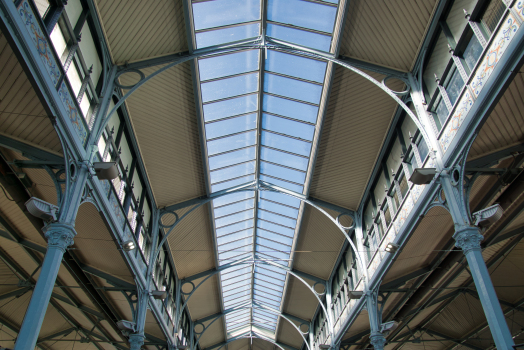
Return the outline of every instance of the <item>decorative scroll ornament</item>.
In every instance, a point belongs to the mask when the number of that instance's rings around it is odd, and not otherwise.
[[[453,236],[456,242],[455,246],[462,249],[465,255],[474,250],[481,250],[480,243],[484,238],[483,235],[479,233],[479,229],[475,227],[468,227],[457,231]]]
[[[60,249],[64,252],[70,246],[74,244],[73,238],[76,236],[76,232],[72,226],[65,224],[56,223],[52,223],[44,227],[43,230],[46,238],[48,242],[48,248],[56,248]]]

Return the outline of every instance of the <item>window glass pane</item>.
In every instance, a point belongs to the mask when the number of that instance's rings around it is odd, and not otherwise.
[[[331,36],[320,34],[308,32],[302,30],[286,27],[270,23],[267,23],[267,27],[266,34],[271,37],[315,49],[322,51],[329,51],[331,42]]]
[[[304,171],[308,170],[307,169],[309,159],[293,155],[275,150],[264,147],[261,147],[260,152],[260,159],[274,162],[275,163],[295,168]]]
[[[215,208],[214,211],[215,218],[218,218],[223,216],[228,215],[241,211],[249,209],[254,207],[254,200],[252,199],[249,199],[229,205],[218,208]]]
[[[445,122],[449,113],[449,112],[442,98],[437,106],[436,111],[436,113],[437,115],[442,126]]]
[[[260,162],[260,172],[266,175],[270,175],[274,177],[294,182],[294,183],[303,184],[305,180],[305,173],[294,170],[265,162]]]
[[[205,1],[192,4],[195,30],[198,30],[233,24],[252,21],[260,19],[260,0],[217,0],[213,1]]]
[[[263,102],[263,109],[264,111],[312,123],[315,124],[316,122],[318,111],[318,107],[274,96],[264,95]]]
[[[294,236],[294,230],[289,228],[284,227],[270,222],[261,220],[257,220],[257,227],[280,234],[285,236],[292,237]]]
[[[211,186],[212,192],[219,191],[244,184],[254,181],[254,174],[242,177],[229,181],[224,182],[217,184]]]
[[[212,184],[234,178],[254,173],[255,169],[255,161],[244,163],[226,168],[223,168],[219,170],[212,171],[210,174],[211,182]]]
[[[294,229],[296,225],[296,220],[283,216],[278,213],[270,212],[263,210],[258,210],[257,217],[264,220],[268,221]]]
[[[256,243],[272,249],[282,251],[287,253],[291,253],[290,252],[291,247],[283,245],[280,243],[264,239],[260,237],[256,237]]]
[[[269,0],[267,11],[268,20],[297,26],[310,29],[331,33],[333,29],[337,8],[332,6],[329,6],[311,2],[298,0]]]
[[[227,153],[211,157],[208,158],[209,166],[211,170],[228,166],[253,159],[255,159],[255,151],[256,151],[255,147],[245,148],[240,150]]]
[[[203,81],[236,74],[257,70],[259,65],[259,54],[258,50],[250,50],[236,53],[212,57],[199,60],[199,67],[200,79]]]
[[[315,126],[271,115],[264,113],[262,119],[262,128],[272,131],[300,138],[311,141],[313,137],[315,129]]]
[[[236,275],[244,274],[252,272],[251,271],[251,267],[249,266],[245,266],[247,267],[242,267],[238,269],[227,269],[226,272],[222,272],[220,273],[222,281]]]
[[[234,214],[224,217],[216,219],[215,218],[215,223],[217,228],[232,224],[237,222],[246,220],[250,218],[253,218],[254,214],[254,210],[248,210],[246,211],[245,211]]]
[[[294,207],[298,208],[299,207],[301,202],[300,199],[287,195],[275,192],[263,191],[264,192],[260,192],[260,198],[269,200],[277,202]]]
[[[240,222],[233,225],[227,226],[222,228],[216,229],[217,237],[220,237],[234,232],[241,231],[241,230],[247,235],[249,231],[245,230],[253,226],[253,220],[245,220],[247,221]]]
[[[213,81],[201,84],[201,90],[203,103],[207,102],[231,97],[257,91],[258,89],[258,73],[252,73]]]
[[[286,216],[292,218],[296,219],[298,216],[298,208],[292,208],[272,202],[270,202],[266,200],[260,200],[258,204],[258,208],[275,212]]]
[[[197,48],[201,48],[218,45],[231,42],[245,39],[254,38],[258,36],[260,31],[260,23],[252,23],[254,24],[249,24],[220,29],[197,33],[195,34],[197,46]]]
[[[204,118],[206,122],[241,114],[252,112],[257,110],[258,102],[258,96],[255,94],[252,95],[244,96],[218,102],[207,104],[203,106],[204,114]]]
[[[268,50],[265,62],[265,69],[270,71],[300,78],[321,83],[323,83],[327,64],[324,62],[299,56],[284,53],[271,50]]]
[[[463,56],[465,61],[467,65],[471,72],[473,70],[476,64],[482,53],[483,49],[475,35],[473,35],[464,52]]]
[[[455,71],[452,76],[448,85],[446,88],[451,104],[454,105],[464,84],[463,80],[458,71],[458,69],[455,69]]]
[[[255,278],[255,283],[262,287],[267,288],[278,291],[278,292],[282,293],[282,289],[275,285],[269,283],[265,281],[260,279],[261,278]]]
[[[259,295],[255,295],[253,299],[263,304],[274,307],[274,308],[278,308],[280,307],[280,303],[270,299],[264,298]],[[261,318],[260,321],[264,322],[264,326],[267,327],[269,326],[267,325],[272,323],[269,320]]]
[[[260,237],[269,239],[280,242],[287,245],[291,245],[294,239],[280,235],[279,235],[275,233],[260,229],[257,229],[257,237]]]
[[[236,192],[219,197],[213,200],[213,203],[214,207],[218,207],[235,202],[254,197],[254,192],[252,191],[238,191],[240,192]]]
[[[303,186],[294,184],[284,181],[270,177],[261,174],[259,178],[263,181],[267,182],[271,184],[276,185],[281,187],[298,193],[302,193],[303,191]]]
[[[295,99],[316,104],[319,103],[322,90],[322,86],[302,81],[267,73],[264,73],[264,92],[270,93]]]
[[[262,145],[283,150],[289,152],[305,156],[309,156],[311,147],[311,143],[298,140],[264,131],[262,131],[261,136],[261,143]]]
[[[217,238],[217,243],[218,245],[225,244],[237,240],[241,238],[248,237],[251,239],[253,231],[253,229],[250,229],[238,232],[237,232]]]
[[[223,136],[256,128],[256,114],[250,114],[211,123],[207,123],[205,127],[206,131],[206,138],[211,139]]]
[[[208,150],[208,154],[212,155],[233,150],[244,147],[254,145],[256,141],[256,136],[255,131],[252,131],[244,133],[235,135],[207,142]]]

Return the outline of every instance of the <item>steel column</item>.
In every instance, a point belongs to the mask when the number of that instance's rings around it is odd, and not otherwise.
[[[365,295],[367,308],[370,324],[370,342],[373,346],[375,350],[383,350],[386,342],[386,339],[380,330],[381,324],[381,316],[378,303],[378,298],[377,291],[369,292]]]

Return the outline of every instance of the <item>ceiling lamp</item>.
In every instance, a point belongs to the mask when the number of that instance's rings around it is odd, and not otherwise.
[[[93,163],[93,167],[96,175],[99,179],[100,180],[111,180],[117,178],[119,174],[117,166],[115,161],[111,161],[113,162],[97,162]]]
[[[166,291],[154,290],[156,291],[151,291],[151,297],[152,295],[154,299],[159,300],[164,300],[167,296],[167,291]]]
[[[436,174],[437,173],[435,168],[415,168],[409,180],[411,182],[414,184],[418,185],[429,184],[433,179]]]
[[[56,221],[57,217],[56,215],[59,208],[54,205],[42,200],[35,197],[31,197],[28,201],[25,202],[25,206],[30,214],[41,219],[45,221],[49,221],[51,220]]]
[[[385,248],[385,251],[390,253],[394,253],[398,250],[399,246],[400,245],[391,242],[390,243],[389,242]]]
[[[125,241],[122,246],[123,246],[123,250],[127,252],[135,249],[136,248],[135,244],[133,240],[127,240],[129,241]]]

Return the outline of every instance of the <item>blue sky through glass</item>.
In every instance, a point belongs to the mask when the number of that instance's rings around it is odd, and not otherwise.
[[[304,195],[306,180],[312,151],[327,66],[326,62],[299,55],[270,50],[247,50],[199,58],[196,66],[198,77],[207,162],[210,194],[259,181]],[[219,197],[211,202],[217,246],[217,258],[219,266],[246,258],[246,262],[220,272],[224,311],[246,303],[250,308],[241,308],[225,315],[227,334],[254,330],[253,325],[276,334],[279,315],[256,305],[280,311],[286,279],[286,270],[282,268],[291,266],[291,252],[295,238],[301,202],[292,196],[270,191],[241,191]],[[266,23],[266,36],[326,52],[330,50],[338,0],[313,1],[297,0],[267,0],[267,14],[261,14],[261,0],[216,0],[212,1],[194,1],[192,5],[194,37],[198,49],[260,36],[263,32],[262,23]]]

